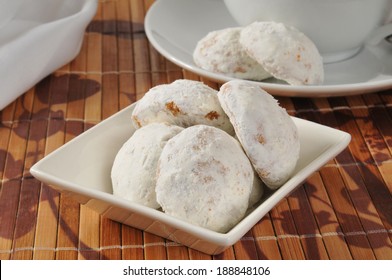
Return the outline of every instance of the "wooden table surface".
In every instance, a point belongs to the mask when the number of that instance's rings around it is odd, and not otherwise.
[[[315,98],[299,98],[277,97],[281,105],[292,115],[351,133],[352,140],[347,149],[311,176],[289,196],[284,199],[263,218],[237,243],[219,255],[211,256],[143,231],[107,219],[86,207],[63,195],[32,177],[29,170],[34,163],[91,127],[141,98],[147,90],[156,85],[168,83],[181,78],[200,80],[217,90],[220,85],[176,66],[159,54],[149,43],[144,30],[144,17],[153,0],[100,0],[97,14],[85,32],[84,42],[80,54],[71,62],[45,78],[0,112],[0,259],[209,259],[392,259],[392,89],[385,91],[347,97]]]

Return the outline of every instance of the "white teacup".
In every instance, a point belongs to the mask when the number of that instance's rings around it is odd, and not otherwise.
[[[323,57],[324,63],[328,63],[340,61],[351,57],[358,53],[364,44],[377,44],[384,38],[392,33],[392,23],[386,23],[388,18],[391,17],[392,5],[392,0],[224,0],[225,4],[233,18],[241,25],[247,25],[255,21],[272,21],[281,22],[288,25],[292,25],[304,33],[315,43]]]

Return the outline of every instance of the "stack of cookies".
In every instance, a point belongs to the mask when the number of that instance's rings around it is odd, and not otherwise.
[[[113,193],[133,202],[164,211],[168,214],[202,227],[219,232],[227,232],[245,216],[247,211],[261,199],[265,188],[276,189],[283,185],[291,176],[298,160],[300,147],[297,129],[291,118],[272,96],[255,84],[242,80],[234,80],[226,83],[217,91],[198,81],[186,80],[178,80],[170,84],[159,85],[149,90],[134,108],[131,119],[136,131],[118,152],[112,167]]]
[[[209,33],[203,38],[197,44],[193,54],[193,59],[196,65],[203,69],[211,72],[224,74],[236,78],[260,81],[265,79],[271,77],[284,81],[291,85],[318,85],[323,83],[324,79],[324,73],[322,57],[314,43],[304,34],[295,28],[282,23],[272,22],[256,22],[244,27],[236,27],[213,31]]]

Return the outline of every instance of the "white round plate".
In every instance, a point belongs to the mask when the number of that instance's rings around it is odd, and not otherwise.
[[[211,31],[238,25],[228,12],[222,0],[158,0],[149,9],[145,19],[145,27],[147,36],[152,45],[165,57],[182,68],[189,70],[197,74],[219,82],[225,82],[234,78],[204,70],[194,64],[192,56],[193,51],[198,41]],[[375,47],[366,46],[353,58],[337,63],[325,64],[325,81],[323,85],[317,86],[291,86],[275,79],[269,79],[262,82],[253,82],[262,86],[265,90],[274,95],[298,97],[322,97],[355,95],[384,90],[392,87],[392,44],[385,40]]]

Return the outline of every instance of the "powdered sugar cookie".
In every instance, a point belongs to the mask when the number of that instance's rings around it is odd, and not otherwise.
[[[265,70],[278,79],[283,80],[292,85],[315,85],[322,84],[324,79],[324,72],[322,58],[313,42],[304,34],[293,27],[274,22],[255,22],[242,29],[239,41],[249,56],[262,65]]]
[[[233,80],[224,84],[218,93],[218,97],[223,109],[229,117],[232,123],[238,138],[256,171],[267,186],[272,189],[276,189],[286,182],[292,173],[298,160],[300,147],[297,128],[285,109],[279,106],[276,99],[266,92],[260,87],[249,82],[237,80]]]
[[[243,218],[248,207],[254,178],[254,172],[249,160],[243,151],[238,141],[223,131],[214,127],[203,125],[197,125],[185,129],[180,133],[168,141],[161,154],[158,165],[156,192],[158,201],[165,213],[187,221],[193,224],[219,232],[226,232]]]
[[[158,160],[164,146],[168,140],[180,132],[183,128],[177,126],[160,123],[153,123],[136,130],[134,133],[123,145],[116,155],[112,168],[111,173],[113,192],[114,195],[122,197],[136,203],[142,204],[156,209],[160,207],[156,200],[155,186],[156,182],[156,171]]]
[[[247,54],[239,42],[241,27],[235,27],[233,28],[228,28],[210,32],[198,42],[193,53],[193,59],[196,65],[203,69],[216,73],[221,73],[235,78],[255,80],[263,80],[272,76],[268,73],[267,73],[261,65]]]
[[[139,128],[153,122],[165,122],[183,127],[187,127],[198,124],[211,125],[226,131],[230,134],[234,133],[233,128],[227,116],[222,109],[217,98],[217,91],[201,82],[190,80],[181,79],[169,84],[159,85],[150,89],[136,105],[132,114],[132,120],[135,127]]]
[[[254,173],[254,179],[252,188],[249,200],[249,204],[248,208],[251,208],[257,204],[262,197],[264,193],[264,184],[263,182],[258,175],[256,171]]]

